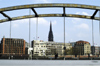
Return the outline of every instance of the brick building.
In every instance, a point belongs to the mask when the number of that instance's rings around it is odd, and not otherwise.
[[[3,56],[4,54],[9,55],[9,54],[12,55],[24,55],[25,53],[25,40],[24,39],[20,39],[8,38],[3,37],[1,41],[0,48],[0,52]]]

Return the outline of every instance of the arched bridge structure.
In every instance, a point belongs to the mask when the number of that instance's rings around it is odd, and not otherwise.
[[[78,4],[33,4],[29,5],[25,5],[15,6],[3,8],[0,8],[0,13],[5,17],[7,17],[7,19],[1,19],[0,22],[1,23],[9,21],[17,20],[22,19],[28,18],[41,17],[70,17],[83,18],[87,19],[100,20],[100,17],[95,17],[96,13],[100,10],[100,6],[85,5]],[[95,10],[95,11],[91,16],[83,15],[70,14],[66,14],[65,11],[66,8],[77,8],[88,9]],[[58,7],[63,8],[63,13],[61,14],[38,14],[34,8],[49,8],[50,7],[55,7],[60,8]],[[34,13],[36,15],[23,15],[21,16],[11,17],[3,12],[7,11],[18,10],[20,9],[31,9]]]
[[[79,18],[92,19],[92,43],[94,47],[94,43],[93,28],[93,20],[99,20],[99,29],[100,27],[100,6],[85,5],[77,4],[59,4],[55,3],[57,4],[35,4],[27,5],[15,6],[3,8],[0,8],[0,14],[1,14],[5,17],[7,18],[5,19],[1,19],[0,22],[1,23],[5,22],[10,21],[10,39],[11,37],[11,21],[16,20],[29,18],[40,17],[64,17],[64,51],[66,49],[65,44],[65,17],[74,17]],[[65,12],[66,8],[79,8],[86,9],[95,10],[93,14],[91,14],[91,16],[84,15],[70,14],[66,14],[66,10]],[[62,14],[38,14],[38,12],[36,12],[35,8],[53,8],[51,7],[62,8],[63,12]],[[7,11],[18,10],[21,9],[19,10],[24,9],[31,9],[35,15],[25,15],[13,17],[11,17],[5,13]],[[29,20],[29,45],[30,43],[30,18]],[[39,34],[38,33],[38,20],[37,18],[37,22],[36,33],[37,34]],[[96,15],[99,10],[99,17],[95,17],[95,15]],[[64,54],[64,60],[65,58],[65,52]],[[37,37],[37,36],[36,34],[36,39]],[[99,31],[100,33],[100,30]]]

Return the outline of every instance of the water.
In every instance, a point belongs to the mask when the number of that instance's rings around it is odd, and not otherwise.
[[[100,66],[100,60],[0,60],[0,66]]]

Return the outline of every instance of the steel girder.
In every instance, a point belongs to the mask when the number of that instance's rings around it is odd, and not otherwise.
[[[87,9],[100,10],[100,7],[98,6],[87,5],[75,4],[30,4],[32,5],[27,5],[15,6],[3,8],[0,9],[0,12],[13,10],[22,9],[32,8],[36,8],[49,7],[62,7],[75,8],[82,8]]]
[[[92,9],[93,10],[99,11],[100,10],[100,7],[99,6],[92,6],[92,5],[81,5],[81,4],[31,4],[31,5],[20,5],[20,6],[12,6],[12,7],[6,7],[6,8],[2,8],[0,9],[0,13],[6,12],[5,11],[18,10],[18,9],[27,9],[29,8],[32,9],[35,14],[35,15],[26,15],[26,16],[13,17],[11,18],[8,16],[8,19],[2,19],[2,20],[0,20],[0,23],[2,23],[2,22],[6,22],[6,21],[18,20],[18,19],[25,19],[25,18],[34,18],[34,17],[64,17],[65,16],[66,17],[86,18],[86,19],[94,19],[94,20],[99,20],[99,17],[94,17],[95,15],[94,14],[96,14],[95,12],[92,16],[85,16],[85,15],[65,14],[65,12],[63,14],[38,14],[35,12],[34,8],[44,8],[44,7],[62,7],[65,10],[65,8],[84,8],[84,9]],[[65,15],[64,14],[65,14]],[[9,19],[10,18],[10,19]]]
[[[70,14],[65,14],[65,17],[73,17],[80,18],[91,19],[91,16],[80,15]],[[38,14],[38,17],[63,17],[63,14]],[[33,15],[27,15],[23,16],[16,17],[10,18],[13,20],[11,21],[16,20],[29,18],[35,18],[37,16]],[[2,19],[1,21],[0,19],[0,23],[2,23],[10,20],[8,19]],[[94,20],[99,20],[99,17],[94,17]]]

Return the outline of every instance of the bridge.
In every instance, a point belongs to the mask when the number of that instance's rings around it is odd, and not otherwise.
[[[92,21],[92,43],[94,43],[93,30],[93,20],[98,20],[100,24],[100,6],[85,5],[81,4],[63,4],[57,3],[59,4],[55,3],[57,4],[35,4],[25,5],[15,6],[3,8],[0,9],[0,13],[5,17],[6,17],[6,19],[2,19],[1,18],[0,23],[9,22],[10,20],[10,39],[11,37],[11,21],[22,19],[31,18],[35,18],[38,17],[36,18],[41,17],[64,17],[64,42],[65,43],[65,17],[73,17],[78,18],[91,19]],[[66,14],[66,10],[65,12],[66,8],[79,8],[84,9],[95,10],[93,14],[91,14],[91,16],[84,15],[70,14]],[[13,17],[11,17],[3,12],[9,11],[20,10],[22,9],[28,9],[32,10],[35,15],[30,15],[32,14],[28,15],[25,15]],[[35,9],[38,8],[52,8],[55,7],[55,9],[58,8],[62,8],[63,12],[62,14],[58,14],[60,13],[56,14],[38,14]],[[29,21],[29,43],[30,41],[30,19]],[[99,10],[99,17],[95,17],[95,15],[96,15]],[[36,33],[38,30],[38,25],[37,23]],[[65,44],[64,44],[64,51],[66,49]],[[38,19],[37,22],[38,24]]]
[[[40,17],[70,17],[83,18],[87,19],[100,20],[100,17],[95,17],[96,13],[100,10],[100,6],[85,5],[77,4],[30,4],[32,5],[27,5],[15,6],[3,8],[0,9],[0,13],[5,17],[7,17],[7,19],[2,19],[1,18],[0,23],[10,21],[16,20],[29,18]],[[66,8],[79,8],[86,9],[95,10],[95,11],[91,16],[83,15],[70,14],[66,14],[65,11]],[[24,9],[31,9],[34,13],[36,15],[23,15],[25,16],[21,15],[23,16],[12,17],[12,18],[3,12],[8,11],[17,10],[21,9],[19,10]],[[34,8],[52,8],[50,7],[54,8],[52,7],[61,8],[63,9],[63,14],[38,14]]]

